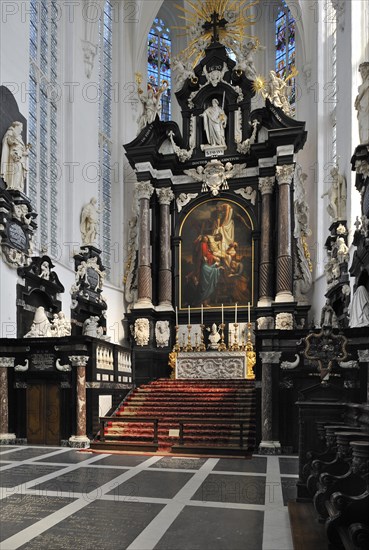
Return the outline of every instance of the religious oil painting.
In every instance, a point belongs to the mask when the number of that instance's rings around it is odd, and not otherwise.
[[[209,199],[194,207],[183,221],[180,230],[181,241],[180,256],[180,308],[205,306],[206,307],[234,307],[236,302],[240,306],[247,306],[248,302],[252,303],[253,289],[253,273],[254,251],[252,236],[253,224],[248,212],[236,202],[229,200]]]

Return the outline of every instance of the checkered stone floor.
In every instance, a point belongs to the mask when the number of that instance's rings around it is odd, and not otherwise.
[[[83,550],[97,548],[104,550],[246,550],[291,550],[292,546],[287,509],[287,499],[295,497],[295,486],[297,479],[297,457],[254,456],[250,461],[237,458],[203,458],[105,454],[79,452],[69,448],[0,446],[0,550],[22,549],[53,550],[76,548]]]

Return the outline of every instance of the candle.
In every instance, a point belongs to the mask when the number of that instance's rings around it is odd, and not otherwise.
[[[201,325],[203,325],[203,304],[201,304]]]
[[[250,302],[248,302],[248,322],[250,325],[251,320],[250,322]]]
[[[224,324],[224,316],[223,303],[221,306],[222,320],[222,324]]]
[[[188,305],[188,325],[190,325],[190,305]]]
[[[237,324],[237,302],[235,305],[235,324]]]
[[[178,310],[177,305],[175,309],[176,321],[176,326],[178,326]]]

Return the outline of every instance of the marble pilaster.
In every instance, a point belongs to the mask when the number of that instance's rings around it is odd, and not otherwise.
[[[152,308],[152,277],[150,257],[150,199],[154,189],[150,182],[140,182],[136,184],[136,192],[139,203],[139,232],[138,255],[138,299],[134,307],[138,309],[143,308]]]
[[[366,363],[367,365],[367,401],[369,404],[369,349],[364,349],[362,350],[358,350],[358,358],[360,363]]]
[[[0,357],[0,444],[4,444],[15,443],[16,435],[8,433],[9,427],[9,414],[8,391],[8,368],[14,368],[14,357]]]
[[[175,197],[171,188],[161,188],[156,190],[160,206],[160,252],[159,275],[159,302],[158,309],[172,309],[172,279],[171,260],[170,237],[170,203]]]
[[[88,356],[69,356],[69,359],[73,367],[77,367],[77,397],[76,420],[77,430],[75,436],[71,436],[69,440],[70,447],[84,448],[89,447],[90,441],[86,434],[86,365],[89,358]]]
[[[273,190],[275,179],[274,177],[260,177],[258,186],[262,196],[262,212],[260,254],[261,254],[260,263],[259,292],[259,296],[258,307],[269,306],[272,300],[273,280],[273,269],[272,236],[273,229],[271,213],[272,197]]]
[[[276,167],[276,177],[279,188],[278,219],[277,267],[277,291],[275,299],[276,302],[294,302],[293,291],[293,267],[292,263],[291,214],[291,209],[290,188],[293,178],[295,168],[292,163],[291,165],[282,165]]]
[[[279,441],[273,440],[273,395],[272,372],[273,364],[275,365],[279,364],[282,352],[261,352],[260,355],[262,362],[262,386],[261,405],[262,409],[261,413],[262,419],[262,439],[259,446],[258,454],[266,454],[271,455],[280,454],[281,450]]]

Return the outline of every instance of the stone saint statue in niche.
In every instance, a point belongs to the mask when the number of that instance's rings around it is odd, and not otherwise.
[[[15,121],[11,125],[6,132],[2,140],[1,163],[1,167],[0,174],[6,184],[7,189],[24,192],[24,187],[27,171],[27,165],[26,160],[29,154],[30,144],[25,145],[22,137],[23,125],[21,122]]]
[[[99,211],[96,206],[98,200],[94,197],[92,197],[89,203],[83,207],[81,214],[80,225],[81,236],[83,245],[91,245],[95,243],[96,238],[99,219]]]
[[[224,132],[227,122],[227,117],[223,109],[219,105],[217,98],[213,98],[212,103],[201,115],[204,119],[204,126],[207,139],[209,145],[214,146],[226,146],[225,139],[225,132]]]
[[[358,89],[358,94],[355,100],[355,109],[357,110],[357,114],[359,126],[359,136],[361,144],[365,144],[369,143],[369,62],[365,62],[360,64],[359,69],[362,79],[362,83]]]

